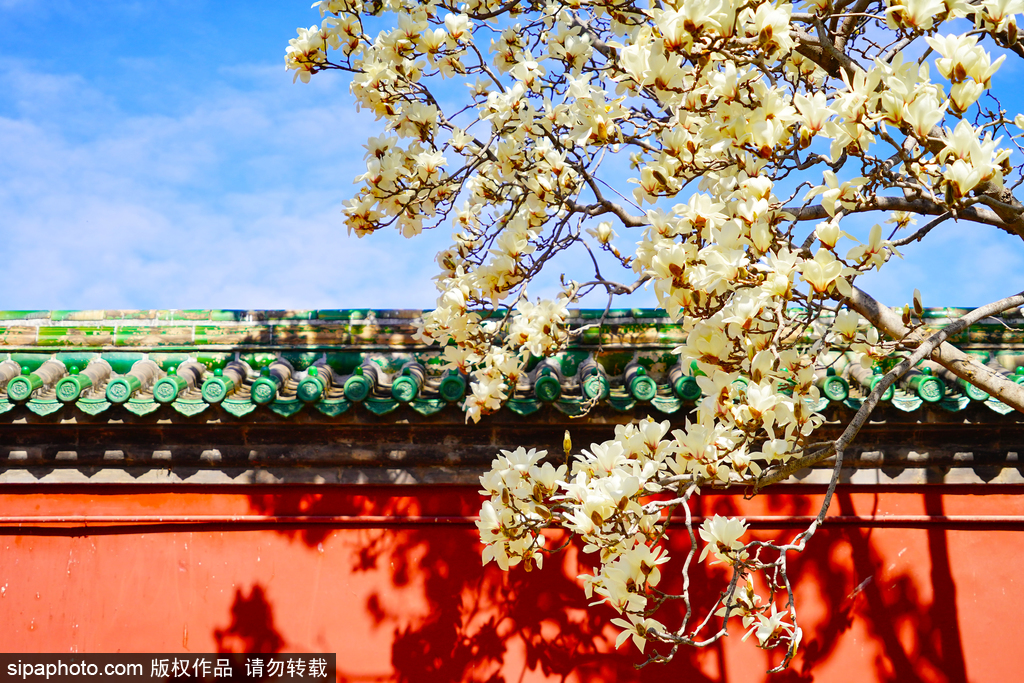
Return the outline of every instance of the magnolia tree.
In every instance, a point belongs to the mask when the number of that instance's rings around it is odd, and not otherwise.
[[[802,549],[823,519],[837,479],[835,475],[816,520],[788,544],[745,539],[744,520],[715,517],[695,526],[688,507],[703,487],[737,485],[757,490],[829,457],[838,476],[844,450],[888,388],[922,359],[930,359],[1018,410],[1024,409],[1023,389],[943,341],[972,322],[1024,303],[1020,293],[983,307],[937,331],[919,325],[920,301],[894,312],[857,287],[856,281],[947,220],[1024,237],[1023,207],[1012,191],[1021,183],[1020,148],[1024,116],[1004,110],[991,81],[1006,59],[1024,57],[1015,15],[1024,11],[1024,0],[725,0],[325,0],[315,4],[323,20],[290,42],[285,63],[304,83],[321,70],[349,71],[355,102],[381,121],[381,134],[367,142],[366,171],[344,212],[348,229],[361,237],[392,226],[409,238],[428,228],[454,228],[451,247],[438,254],[438,307],[423,318],[420,337],[442,346],[447,364],[474,376],[465,411],[472,421],[502,406],[534,357],[557,354],[569,340],[567,306],[597,288],[612,298],[647,286],[688,335],[676,353],[697,375],[703,396],[678,429],[651,421],[624,427],[557,468],[536,450],[503,451],[481,482],[488,495],[479,523],[486,564],[540,566],[549,527],[580,535],[598,568],[582,578],[584,590],[619,613],[611,621],[655,662],[670,659],[681,646],[705,647],[721,639],[735,620],[762,648],[781,648],[785,667],[802,639],[786,559]],[[819,398],[814,376],[838,351],[868,367],[880,358],[899,358],[835,441],[814,438],[823,417],[808,407]],[[526,286],[556,254],[572,247],[587,252],[555,300],[529,300]],[[667,520],[675,509],[689,538],[680,594],[660,592]],[[701,613],[691,601],[689,571],[702,561],[728,568],[715,605]],[[864,243],[843,231],[873,223]],[[671,601],[684,607],[659,621],[656,612]]]

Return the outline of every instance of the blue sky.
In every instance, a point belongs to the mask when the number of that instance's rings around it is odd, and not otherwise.
[[[0,243],[5,260],[0,308],[243,308],[430,307],[434,299],[432,254],[449,242],[448,232],[435,232],[407,242],[395,233],[358,240],[347,236],[339,210],[353,190],[352,178],[362,171],[362,142],[378,128],[372,118],[354,112],[343,76],[325,73],[308,85],[295,84],[283,67],[283,52],[296,27],[320,21],[307,0],[280,0],[242,3],[169,0],[162,2],[0,0]],[[1024,247],[1017,241],[986,227],[962,227],[949,223],[863,285],[884,301],[902,305],[919,286],[927,305],[977,305],[1024,289]],[[627,304],[653,305],[653,295],[642,293]],[[555,274],[531,293],[551,293]],[[624,250],[633,240],[625,234],[617,241]]]

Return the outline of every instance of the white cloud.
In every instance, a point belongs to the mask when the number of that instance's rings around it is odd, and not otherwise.
[[[351,179],[363,171],[361,143],[380,125],[354,111],[342,78],[319,78],[309,85],[291,85],[281,68],[247,65],[219,68],[208,84],[158,108],[128,112],[114,96],[81,76],[39,73],[22,63],[0,63],[0,88],[6,95],[0,109],[0,239],[5,257],[5,283],[0,289],[0,308],[203,308],[430,307],[434,300],[432,254],[449,243],[446,229],[407,242],[391,232],[360,240],[347,237],[340,214],[341,202],[354,191]],[[1018,240],[989,227],[946,223],[877,274],[865,275],[860,285],[880,299],[897,306],[909,301],[915,286],[923,290],[926,305],[975,306],[1024,289],[1024,260]],[[531,296],[554,296],[562,269],[579,280],[592,274],[588,256],[580,248],[560,256],[530,290]],[[616,306],[654,306],[654,295],[643,290],[632,298],[616,300]],[[623,230],[617,246],[627,253],[636,237]],[[606,299],[595,294],[583,304],[603,308]],[[602,267],[610,278],[615,271],[605,260]]]
[[[245,308],[341,307],[345,306],[426,307],[433,302],[433,262],[422,255],[446,242],[448,235],[431,235],[411,243],[389,234],[362,240],[347,237],[340,214],[341,203],[352,191],[351,179],[362,170],[360,142],[372,131],[372,122],[356,115],[340,87],[292,88],[265,68],[240,69],[244,87],[227,87],[179,115],[130,115],[111,105],[103,94],[77,77],[35,77],[14,65],[0,73],[0,87],[14,94],[10,106],[17,114],[0,119],[0,228],[6,259],[5,285],[0,291],[0,308],[224,307]]]

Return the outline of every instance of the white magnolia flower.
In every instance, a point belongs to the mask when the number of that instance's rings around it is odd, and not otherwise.
[[[699,531],[700,536],[707,543],[698,560],[703,562],[709,553],[718,561],[732,563],[745,558],[745,553],[736,553],[745,545],[738,539],[746,532],[747,526],[745,521],[739,518],[728,518],[716,514],[713,518],[704,521]]]
[[[610,622],[624,629],[616,639],[616,648],[620,647],[627,639],[632,638],[633,643],[640,651],[644,652],[649,631],[665,631],[664,625],[652,618],[643,618],[642,616],[631,613],[627,614],[628,620],[614,618]]]
[[[864,41],[838,35],[848,9],[827,0],[782,1],[689,0],[637,9],[556,0],[532,6],[475,0],[459,6],[404,1],[321,0],[321,25],[300,29],[285,49],[285,67],[304,83],[323,70],[345,70],[356,106],[376,116],[381,130],[367,142],[356,191],[341,207],[347,229],[361,238],[386,228],[410,237],[451,224],[451,241],[437,254],[436,307],[414,324],[417,343],[438,344],[438,365],[472,377],[462,408],[473,422],[524,396],[526,374],[539,360],[563,353],[576,333],[607,343],[597,325],[569,330],[570,309],[581,295],[646,287],[686,334],[673,353],[648,365],[661,386],[702,390],[680,430],[652,420],[609,428],[603,441],[545,463],[545,452],[515,447],[500,453],[480,480],[485,498],[478,524],[485,563],[539,568],[546,527],[579,534],[598,565],[583,590],[622,613],[623,636],[644,647],[654,605],[649,599],[666,570],[664,507],[691,503],[702,487],[749,482],[801,456],[825,418],[812,409],[819,399],[815,370],[840,354],[868,366],[891,355],[893,346],[843,304],[858,276],[899,254],[877,224],[864,243],[840,250],[844,223],[897,202],[931,217],[1002,214],[1004,177],[1015,178],[1020,168],[1002,138],[1009,120],[1024,130],[1024,113],[982,114],[1004,57],[991,55],[987,45],[1013,46],[1024,0],[885,0],[885,21]],[[728,603],[762,646],[798,642],[802,631],[757,596],[745,574],[746,593]],[[715,516],[701,525],[702,559],[743,565],[744,573],[760,571],[743,548],[744,521]],[[530,300],[526,287],[560,255],[587,272],[566,274],[556,297]],[[893,212],[894,232],[913,225],[915,213]],[[824,39],[851,60],[820,50]],[[618,234],[637,244],[626,254]],[[674,401],[662,387],[654,401]],[[971,18],[970,32],[956,26]]]

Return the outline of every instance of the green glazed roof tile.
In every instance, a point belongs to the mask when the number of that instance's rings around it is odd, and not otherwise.
[[[336,417],[349,409],[353,404],[343,399],[339,400],[323,400],[317,403],[316,407],[318,411],[329,417]]]
[[[515,399],[510,399],[507,405],[508,409],[517,414],[523,416],[529,415],[537,411],[541,408],[541,404],[538,402],[533,400]]]
[[[283,401],[278,400],[271,403],[269,405],[270,410],[283,417],[289,417],[301,411],[305,404],[302,402],[297,400]]]
[[[173,310],[166,312],[164,319],[171,321],[207,321],[211,320],[210,311],[206,310]]]
[[[316,311],[317,319],[320,320],[334,321],[339,320],[349,320],[349,317],[346,312],[339,309],[323,309]]]
[[[636,400],[631,397],[617,396],[609,396],[606,401],[616,410],[622,412],[632,410],[637,404]]]
[[[383,415],[391,412],[398,408],[401,404],[397,401],[390,399],[379,399],[369,398],[361,403],[366,408],[375,414],[379,415]]]
[[[236,400],[229,398],[219,403],[223,409],[237,418],[241,418],[255,410],[256,405],[250,401]]]
[[[249,320],[286,321],[292,321],[313,320],[317,319],[317,312],[314,310],[276,310],[274,311],[249,311]]]
[[[986,407],[995,412],[1004,415],[1013,412],[1013,408],[997,400],[991,398],[985,402]]]
[[[160,408],[160,404],[152,400],[138,399],[130,399],[122,405],[125,409],[138,416],[142,417],[156,411]]]
[[[439,412],[447,407],[447,402],[437,399],[416,399],[409,403],[410,407],[416,412],[422,415],[427,416],[432,415]]]
[[[190,359],[189,353],[177,352],[179,353],[150,353],[148,357],[159,365],[164,371],[168,371],[169,368],[176,367]]]
[[[350,325],[350,343],[354,345],[397,346],[404,346],[423,345],[413,337],[415,332],[411,326],[390,326],[384,329],[379,325]]]
[[[9,358],[23,367],[23,372],[26,370],[30,372],[35,371],[50,357],[50,353],[12,353]]]
[[[300,373],[283,391],[286,398],[268,409],[289,419],[302,405],[288,400],[312,363],[327,362],[336,372],[335,387],[310,401],[318,410],[306,412],[299,420],[335,417],[344,412],[385,415],[401,405],[389,398],[402,365],[413,360],[426,368],[426,380],[409,406],[423,415],[445,412],[442,419],[462,421],[457,399],[441,400],[440,379],[444,373],[438,347],[427,347],[414,338],[414,321],[423,311],[347,309],[251,311],[220,309],[195,310],[0,312],[7,325],[0,328],[0,343],[14,352],[9,354],[0,349],[0,361],[9,356],[31,372],[51,356],[82,371],[98,353],[114,370],[106,385],[127,373],[135,362],[149,357],[167,374],[189,359],[206,366],[200,384],[237,357],[257,371],[282,356]],[[600,410],[651,410],[666,414],[691,411],[699,395],[683,402],[676,396],[668,373],[677,361],[671,350],[686,340],[681,326],[666,319],[660,309],[623,309],[609,311],[603,327],[590,327],[580,341],[552,359],[564,376],[548,375],[557,385],[543,397],[535,384],[516,389],[516,398],[504,407],[508,414],[528,414],[541,409],[540,399],[555,400],[556,409],[571,415],[583,413],[578,365],[593,356],[609,379],[611,396],[598,402]],[[966,352],[982,354],[1008,371],[1024,361],[1024,319],[1017,315],[1001,322],[974,326],[958,342]],[[221,404],[224,410],[206,410],[211,404],[200,399],[198,389],[185,390],[172,404],[178,413],[214,420],[233,413],[238,419],[267,420],[269,411],[253,413],[250,377]],[[918,396],[902,390],[885,408],[910,413],[924,409],[948,414],[984,408],[991,413],[1008,412],[1003,404],[989,400],[970,404],[962,387],[943,381],[946,399],[924,406]],[[362,405],[339,399],[357,367],[370,360],[385,373]],[[66,404],[47,404],[46,409],[63,420],[77,410],[95,415],[105,389],[101,384]],[[630,396],[623,372],[635,360],[657,386],[650,401],[633,405],[637,397],[648,400],[652,387],[646,386],[640,396]],[[147,398],[139,404],[129,403],[146,420],[155,420],[174,411],[157,411],[157,403]],[[592,325],[604,311],[572,310],[570,325]],[[847,398],[833,397],[833,406],[856,407],[866,391],[857,383]],[[962,311],[938,308],[924,317],[932,327]],[[32,406],[9,404],[11,413],[5,419],[24,418]],[[101,419],[122,420],[125,413],[115,409]],[[541,359],[531,359],[529,382],[538,381],[534,370]],[[820,408],[828,408],[824,395]]]
[[[102,310],[55,310],[50,312],[50,320],[56,322],[63,321],[102,320],[106,318],[106,312]]]
[[[341,320],[352,321],[365,320],[373,309],[323,309],[317,311],[318,319],[323,320]]]
[[[191,417],[203,412],[210,406],[205,401],[187,400],[179,400],[175,401],[171,404],[174,410],[187,417]]]
[[[364,322],[371,318],[379,321],[386,320],[414,320],[422,317],[424,311],[417,309],[400,310],[396,309],[321,309],[314,312],[316,319],[326,321]]]
[[[37,344],[40,346],[79,347],[109,346],[115,344],[116,332],[114,327],[101,326],[101,327],[83,326],[79,327],[42,327],[38,328]]]
[[[106,352],[101,354],[101,358],[111,365],[113,372],[119,375],[128,373],[135,362],[143,359],[143,354],[138,352]]]
[[[933,319],[955,318],[960,317],[970,312],[971,309],[950,307],[940,307],[938,308],[930,308],[925,310],[922,318],[926,320]]]
[[[149,326],[129,327],[125,326],[117,329],[114,342],[115,346],[143,347],[166,346],[181,346],[191,344],[193,336],[191,328],[186,326]]]
[[[155,309],[145,310],[130,310],[121,309],[114,311],[108,310],[106,315],[107,319],[134,320],[157,320],[159,312]]]
[[[576,417],[584,414],[584,410],[581,401],[577,399],[561,399],[552,403],[559,411],[571,417]]]
[[[957,395],[950,395],[943,398],[939,403],[943,409],[949,412],[958,412],[967,408],[970,404],[971,400],[968,396],[961,394]]]
[[[245,319],[245,311],[233,310],[211,310],[209,311],[204,311],[206,318],[211,321],[232,322],[240,321]]]
[[[683,405],[683,400],[674,397],[662,396],[655,396],[650,403],[662,413],[669,414],[677,412]]]
[[[422,317],[422,311],[418,311],[413,309],[373,309],[373,316],[378,320],[399,320],[414,319]]]
[[[276,343],[283,344],[306,346],[332,346],[348,344],[352,337],[348,325],[338,324],[332,325],[279,325],[274,327],[273,338]]]
[[[34,399],[27,402],[27,408],[35,414],[41,417],[49,415],[61,409],[64,405],[60,401],[51,399]]]
[[[30,346],[35,344],[38,328],[34,327],[16,326],[9,326],[5,327],[0,327],[0,346]]]
[[[579,318],[586,320],[599,320],[604,314],[603,310],[592,309],[594,310],[580,310],[570,312],[575,313]],[[616,317],[619,317],[620,311],[616,311]],[[609,315],[612,313],[609,310]]]
[[[50,315],[50,311],[29,310],[13,310],[9,311],[0,311],[0,320],[32,320],[49,319]]]
[[[256,325],[223,326],[205,325],[201,326],[197,325],[195,329],[195,337],[193,343],[197,345],[222,345],[226,346],[241,345],[267,345],[272,342],[271,327]]]
[[[641,318],[646,318],[665,319],[669,317],[665,309],[657,308],[636,308],[632,310],[634,317]]]

